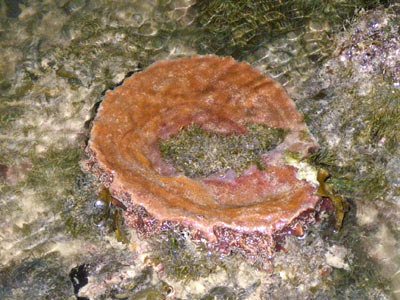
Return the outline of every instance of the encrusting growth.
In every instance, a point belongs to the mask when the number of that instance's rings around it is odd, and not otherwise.
[[[298,178],[298,168],[287,165],[287,154],[302,160],[319,147],[310,134],[299,112],[280,84],[261,74],[246,63],[239,63],[232,59],[213,56],[200,56],[172,61],[161,61],[125,80],[124,84],[106,94],[93,125],[87,151],[89,157],[88,168],[110,191],[111,195],[126,205],[125,220],[141,234],[148,235],[168,228],[189,230],[194,240],[206,241],[211,248],[221,251],[239,250],[243,253],[269,258],[275,250],[276,238],[289,233],[303,233],[302,224],[314,222],[321,198],[315,194],[319,184]]]

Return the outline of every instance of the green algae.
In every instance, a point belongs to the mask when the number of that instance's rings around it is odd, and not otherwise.
[[[350,270],[334,268],[332,273],[328,279],[329,283],[335,291],[335,299],[382,299],[382,291],[390,295],[389,280],[380,274],[376,264],[368,255],[367,250],[363,245],[363,241],[368,233],[368,229],[362,228],[357,225],[356,214],[356,207],[350,202],[351,206],[346,216],[342,229],[338,234],[328,236],[329,242],[333,244],[346,245],[352,247],[354,254],[351,258]]]
[[[271,128],[263,124],[247,124],[247,133],[243,135],[224,135],[206,131],[194,124],[181,131],[175,136],[165,141],[161,141],[159,145],[162,157],[169,162],[179,171],[190,177],[204,177],[214,174],[222,174],[232,169],[239,174],[251,165],[255,165],[260,169],[264,169],[264,165],[261,160],[261,156],[281,143],[289,131],[278,128]]]
[[[187,282],[194,281],[208,276],[216,271],[218,258],[217,255],[209,255],[206,246],[201,244],[195,246],[192,242],[188,241],[186,236],[173,231],[162,232],[158,238],[152,238],[150,242],[154,250],[153,254],[148,258],[153,262],[154,265],[162,264],[165,271],[168,277],[177,280]]]
[[[92,178],[82,173],[79,163],[82,158],[82,151],[78,148],[68,148],[60,150],[53,148],[43,154],[32,156],[31,161],[33,169],[29,172],[27,180],[22,184],[35,189],[38,193],[38,199],[55,213],[61,213],[63,226],[58,229],[71,234],[74,238],[96,239],[102,231],[107,233],[114,232],[117,236],[117,240],[126,243],[128,242],[126,235],[120,210],[116,208],[106,196],[97,197],[96,194],[97,185]],[[96,201],[104,201],[104,205],[100,208],[95,206]],[[61,183],[63,188],[60,193],[59,186]]]
[[[236,294],[231,288],[227,287],[215,287],[210,291],[203,297],[199,300],[237,300],[242,299],[236,295]]]
[[[347,196],[356,195],[365,195],[365,200],[370,199],[371,201],[382,198],[388,191],[389,182],[387,164],[393,155],[398,155],[400,138],[400,113],[398,104],[400,100],[400,91],[392,88],[389,84],[373,90],[369,95],[355,97],[348,103],[336,103],[332,105],[351,105],[350,113],[344,115],[340,130],[344,132],[351,130],[351,139],[352,147],[332,150],[325,146],[326,140],[323,136],[320,140],[322,144],[322,150],[312,156],[310,162],[319,167],[326,168],[332,176],[330,181],[336,191]],[[355,125],[352,120],[359,120]],[[369,145],[368,149],[365,145]]]
[[[322,150],[314,154],[309,161],[317,167],[327,169],[331,175],[329,182],[336,192],[349,198],[355,197],[362,197],[364,201],[375,201],[382,198],[390,192],[390,179],[387,174],[388,172],[387,165],[391,157],[398,154],[398,146],[400,142],[400,113],[399,108],[400,92],[385,84],[378,89],[374,89],[371,93],[365,96],[355,96],[353,92],[346,92],[354,96],[348,105],[352,105],[351,113],[346,114],[342,121],[340,130],[344,132],[352,130],[352,149],[347,148],[331,150],[325,144],[325,138],[321,139],[322,143]],[[369,150],[364,146],[369,144]],[[355,118],[359,122],[354,124]]]
[[[309,99],[304,103],[296,103],[308,114],[307,122],[323,149],[312,158],[316,164],[327,169],[332,176],[328,181],[335,191],[348,199],[351,206],[339,235],[340,241],[355,253],[349,271],[335,270],[332,281],[338,288],[339,299],[357,298],[380,299],[380,290],[390,295],[390,284],[394,292],[398,284],[396,277],[398,273],[398,257],[392,250],[389,254],[385,248],[387,244],[398,245],[398,230],[393,230],[392,236],[381,236],[380,228],[391,228],[398,223],[389,212],[396,206],[398,211],[398,198],[400,194],[398,177],[399,163],[399,101],[400,97],[398,63],[397,57],[391,55],[393,49],[398,49],[400,44],[398,37],[399,25],[398,6],[359,16],[360,21],[338,38],[339,58],[334,58],[311,80]],[[317,81],[321,84],[321,88],[314,88]],[[332,76],[324,76],[323,72],[331,72]],[[330,83],[322,83],[329,78]],[[373,215],[375,207],[377,216]],[[364,225],[359,226],[356,221]],[[308,107],[303,106],[306,102]]]
[[[199,27],[203,28],[204,36],[198,42],[200,50],[211,52],[221,55],[231,55],[239,60],[244,54],[257,50],[261,42],[268,42],[289,32],[300,32],[312,22],[313,28],[318,30],[318,26],[323,27],[324,23],[328,23],[330,28],[328,33],[342,29],[343,23],[353,17],[357,11],[363,8],[370,8],[375,7],[384,1],[372,0],[368,1],[354,0],[345,2],[317,1],[304,0],[298,1],[242,1],[226,0],[220,1],[198,1],[194,7],[198,14],[196,21]],[[319,37],[314,37],[305,47],[313,48],[311,42],[317,42],[322,46],[325,41]],[[207,36],[211,35],[215,38],[206,41]],[[310,54],[316,55],[310,48]]]
[[[8,129],[12,126],[14,125],[12,124],[22,116],[24,112],[24,108],[22,102],[21,104],[17,104],[7,103],[8,102],[3,100],[5,99],[0,99],[0,131],[1,134],[5,134]]]
[[[154,272],[152,268],[148,267],[142,269],[140,273],[132,279],[130,283],[119,288],[119,290],[114,291],[110,291],[110,295],[112,299],[139,300],[150,300],[167,299],[167,297],[173,293],[173,287],[164,281],[160,279],[157,283],[152,282],[152,277],[154,276]]]
[[[315,133],[320,143],[322,150],[312,158],[316,164],[326,169],[332,175],[330,181],[336,191],[351,198],[355,197],[364,201],[380,201],[393,192],[398,193],[396,187],[391,182],[395,182],[391,164],[400,153],[398,146],[400,142],[400,91],[397,84],[399,78],[395,61],[391,61],[394,57],[386,52],[398,46],[399,17],[395,7],[384,10],[385,21],[380,20],[378,15],[364,16],[363,22],[359,23],[347,33],[341,36],[340,47],[341,58],[345,64],[334,60],[316,75],[308,87],[313,92],[310,96],[313,100],[299,101],[298,105],[302,108],[305,103],[309,106],[305,110],[307,123]],[[331,72],[335,75],[330,86],[325,84],[323,89],[314,89],[314,83],[327,79],[321,72]],[[373,66],[368,70],[367,65]],[[351,45],[356,42],[356,47]]]
[[[195,44],[199,53],[204,54],[213,53],[225,56],[232,56],[238,60],[245,60],[253,63],[278,79],[281,83],[285,84],[290,82],[295,85],[311,76],[312,70],[332,55],[335,48],[334,35],[342,30],[346,23],[354,17],[361,9],[370,9],[388,1],[375,0],[327,1],[306,0],[294,1],[260,1],[211,0],[207,1],[198,1],[194,6],[197,16],[194,24],[197,28]]]
[[[87,205],[83,199],[88,200],[88,197],[80,197],[76,192],[76,182],[83,174],[80,168],[79,164],[82,154],[80,149],[76,148],[58,149],[53,148],[41,155],[36,155],[31,157],[32,165],[32,169],[29,174],[26,185],[37,190],[39,200],[45,204],[52,212],[61,212],[65,226],[65,230],[74,236],[92,234],[92,224],[88,223],[88,218],[87,214],[83,214]],[[58,186],[62,184],[63,188],[61,194]]]
[[[12,263],[5,267],[0,268],[0,286],[1,284],[0,295],[0,299],[41,299],[45,300],[58,299],[73,299],[73,292],[70,284],[70,280],[66,271],[59,253],[53,252],[38,258],[34,257],[28,258],[18,263]]]
[[[110,194],[107,189],[104,189],[98,194],[99,187],[94,178],[86,175],[80,175],[75,182],[73,195],[67,198],[64,204],[63,217],[66,227],[67,232],[76,238],[96,239],[101,235],[113,234],[117,241],[125,244],[129,244],[128,234],[124,220],[122,216],[122,209],[118,208],[113,202]]]
[[[31,158],[32,165],[32,169],[29,174],[27,184],[32,187],[39,187],[37,186],[48,187],[53,181],[53,183],[63,182],[64,186],[72,189],[74,183],[77,177],[82,174],[79,164],[82,154],[80,149],[74,147],[58,150],[60,149],[52,148],[42,154],[33,154]]]
[[[161,299],[159,300],[165,299],[165,297],[159,290],[152,288],[151,288],[138,292],[134,294],[130,297],[128,298],[133,300],[135,299],[140,300],[156,300]]]
[[[77,177],[82,174],[79,164],[81,157],[81,150],[77,148],[68,148],[60,150],[55,148],[53,148],[40,155],[32,154],[30,160],[32,165],[32,169],[28,174],[27,180],[25,184],[29,187],[36,190],[38,194],[38,199],[41,201],[54,212],[58,212],[63,211],[63,203],[62,199],[73,195],[74,184]],[[59,185],[63,186],[62,194],[60,195]]]
[[[248,299],[249,296],[260,286],[260,282],[258,281],[252,284],[251,284],[246,288],[239,288],[235,287],[235,288],[223,286],[218,286],[211,289],[210,289],[206,295],[200,298],[200,300],[241,300]]]
[[[366,100],[373,105],[370,110],[370,111],[366,116],[367,127],[363,135],[367,140],[366,142],[375,145],[381,143],[384,148],[391,154],[398,152],[398,146],[400,143],[400,90],[398,89],[390,88],[386,85],[368,97],[373,97],[376,101]]]

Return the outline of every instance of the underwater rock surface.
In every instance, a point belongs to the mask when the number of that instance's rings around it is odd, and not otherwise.
[[[335,189],[356,203],[357,222],[360,226],[360,243],[366,250],[368,257],[379,262],[383,276],[390,279],[397,298],[400,298],[400,258],[398,233],[400,228],[400,188],[398,179],[400,164],[400,75],[400,39],[399,35],[400,25],[400,5],[396,4],[386,9],[361,14],[360,19],[349,27],[347,31],[337,36],[337,47],[333,57],[329,60],[314,74],[314,78],[307,83],[305,95],[300,96],[297,103],[309,118],[309,125],[324,150],[316,158],[317,163],[328,170],[332,175],[331,183]]]
[[[0,299],[133,299],[150,297],[184,300],[222,298],[258,300],[281,299],[399,299],[400,283],[399,156],[398,111],[399,5],[386,0],[313,1],[307,0],[270,1],[236,0],[195,1],[189,0],[163,1],[8,0],[0,2],[0,284]],[[198,54],[230,56],[239,61],[245,61],[265,75],[271,77],[282,85],[305,118],[308,127],[322,148],[309,159],[311,163],[328,170],[331,176],[327,183],[339,194],[347,198],[351,206],[340,232],[334,235],[329,221],[306,228],[304,237],[289,236],[274,257],[268,274],[236,254],[224,255],[210,254],[206,248],[191,242],[186,233],[162,232],[143,241],[124,223],[123,212],[108,196],[103,196],[96,179],[83,173],[79,165],[89,133],[89,121],[94,115],[94,107],[105,91],[117,86],[124,78],[144,69],[156,61],[177,59]]]

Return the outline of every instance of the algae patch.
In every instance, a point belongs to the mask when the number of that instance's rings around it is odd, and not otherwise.
[[[164,270],[169,278],[172,278],[178,280],[182,280],[188,283],[191,281],[197,281],[202,278],[206,278],[216,271],[218,263],[218,255],[214,254],[209,254],[205,245],[195,245],[185,233],[180,234],[168,229],[168,231],[162,233],[158,236],[151,239],[150,242],[154,250],[152,254],[149,258],[154,265],[162,264]]]
[[[172,163],[175,168],[189,177],[205,177],[217,173],[224,173],[232,169],[239,174],[251,165],[255,165],[260,169],[264,168],[261,158],[262,155],[274,148],[283,141],[288,132],[280,128],[271,128],[263,124],[247,124],[247,134],[243,135],[226,135],[205,131],[197,125],[193,124],[182,130],[175,136],[160,143],[160,149],[162,157],[168,162]]]
[[[261,42],[270,41],[289,32],[296,32],[303,41],[310,55],[314,55],[317,59],[327,51],[326,46],[329,37],[327,33],[331,31],[341,29],[343,21],[352,17],[358,8],[378,5],[378,1],[372,0],[367,1],[353,0],[344,2],[338,1],[309,1],[305,0],[295,1],[253,1],[213,0],[211,1],[200,1],[194,6],[199,15],[195,23],[202,27],[204,33],[198,41],[200,51],[208,50],[220,55],[227,54],[239,58],[251,51],[257,50]],[[314,33],[320,28],[326,28],[326,32],[320,33],[312,38],[306,36],[302,37],[299,33],[305,29],[308,24]],[[213,35],[212,40],[207,34]]]

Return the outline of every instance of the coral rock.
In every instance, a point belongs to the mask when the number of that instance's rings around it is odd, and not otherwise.
[[[109,188],[112,195],[124,203],[127,208],[125,215],[127,222],[143,233],[151,233],[166,227],[182,227],[190,229],[194,239],[205,239],[218,250],[240,249],[247,253],[258,253],[270,256],[275,246],[274,236],[292,226],[297,231],[302,221],[312,222],[312,218],[304,218],[308,213],[314,211],[320,199],[315,194],[317,187],[305,180],[298,179],[296,168],[287,164],[285,158],[288,153],[295,153],[297,157],[303,158],[318,147],[308,130],[294,103],[287,95],[279,83],[261,74],[246,63],[239,63],[230,58],[221,58],[213,56],[204,56],[155,63],[146,70],[125,80],[124,84],[106,94],[93,125],[87,151],[90,157],[87,167]],[[289,131],[282,143],[262,156],[263,169],[251,166],[238,176],[209,176],[205,178],[190,178],[177,172],[172,165],[161,158],[159,142],[178,134],[182,128],[195,124],[205,130],[229,135],[246,134],[246,125],[250,123],[261,123],[273,128],[281,128]]]

